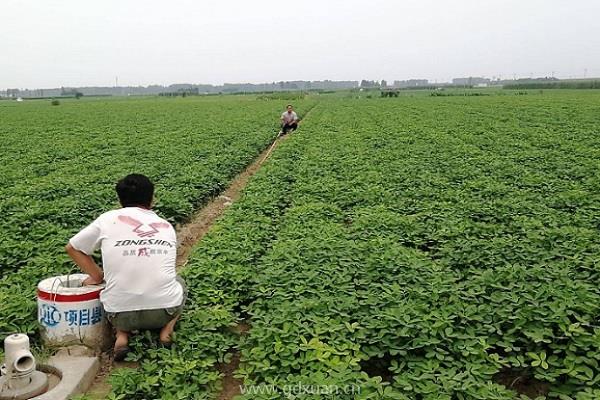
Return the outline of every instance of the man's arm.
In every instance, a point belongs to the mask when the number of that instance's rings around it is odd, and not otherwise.
[[[83,272],[84,272],[90,276],[84,280],[83,285],[93,285],[98,284],[102,282],[104,278],[103,272],[95,262],[92,257],[79,250],[75,249],[70,243],[65,246],[66,251],[75,264],[79,266]]]
[[[65,248],[69,256],[82,271],[90,276],[84,280],[83,285],[92,285],[102,283],[104,276],[103,272],[90,255],[101,246],[102,237],[99,219],[98,219],[83,229],[73,237],[69,241]]]

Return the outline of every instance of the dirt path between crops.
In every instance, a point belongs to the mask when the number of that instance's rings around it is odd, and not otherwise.
[[[290,135],[285,135],[278,138],[265,150],[242,172],[233,179],[229,187],[218,196],[210,201],[202,208],[194,214],[188,223],[176,226],[178,239],[177,262],[177,269],[181,270],[187,263],[193,248],[197,244],[224,213],[229,206],[239,199],[243,190],[252,176],[257,172],[279,144],[287,139]],[[100,354],[101,368],[92,385],[86,394],[90,399],[106,399],[112,388],[107,380],[112,370],[122,368],[137,368],[137,363],[127,362],[114,363],[111,356]],[[219,400],[229,400],[240,394],[240,386],[243,382],[233,376],[239,365],[239,353],[235,352],[229,364],[219,366],[219,370],[224,374],[223,383],[223,389],[219,396]],[[250,327],[242,323],[235,330],[241,335],[245,334]]]
[[[244,171],[237,175],[226,190],[207,204],[194,215],[189,223],[177,227],[178,237],[178,241],[177,264],[178,270],[185,266],[194,247],[210,229],[215,222],[231,204],[239,199],[242,191],[246,186],[249,180],[261,167],[280,143],[290,137],[290,133],[286,135],[278,136],[271,145],[258,156]],[[315,106],[313,106],[305,114],[303,120],[307,118]]]
[[[178,236],[177,266],[179,270],[185,266],[194,247],[210,229],[216,221],[232,203],[238,200],[242,191],[246,186],[250,178],[259,170],[262,165],[280,143],[288,138],[290,135],[285,135],[276,139],[269,148],[264,151],[241,173],[237,175],[226,190],[207,204],[194,215],[189,223],[177,227]]]
[[[218,400],[231,400],[236,396],[241,394],[241,388],[244,383],[243,379],[234,378],[235,371],[239,368],[241,355],[239,351],[234,351],[232,359],[229,363],[218,366],[218,370],[223,374],[222,389],[218,396]],[[235,333],[241,336],[247,335],[251,326],[244,322],[242,322],[234,328]]]

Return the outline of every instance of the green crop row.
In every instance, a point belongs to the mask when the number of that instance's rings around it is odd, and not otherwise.
[[[364,101],[346,99],[322,101],[299,132],[282,145],[246,189],[244,196],[197,247],[184,274],[191,286],[191,302],[180,324],[174,350],[138,351],[141,371],[120,371],[113,379],[116,398],[215,398],[220,386],[218,368],[236,349],[243,355],[238,373],[247,387],[275,388],[279,392],[245,394],[245,399],[454,399],[509,400],[519,391],[523,396],[589,400],[600,397],[600,298],[599,251],[600,125],[597,94],[568,93],[542,96],[467,98],[406,98]],[[246,336],[236,336],[231,327],[246,318],[252,327]],[[290,388],[305,387],[303,395],[294,397]],[[336,394],[317,392],[336,388]],[[180,372],[192,364],[194,371]]]
[[[231,97],[168,99],[145,98],[133,100],[66,101],[59,107],[52,107],[46,102],[7,103],[0,106],[0,136],[3,148],[0,159],[3,168],[0,174],[0,212],[2,216],[0,248],[0,335],[16,332],[33,333],[37,332],[35,293],[37,283],[40,279],[75,270],[64,252],[64,246],[69,238],[101,213],[118,206],[113,186],[119,178],[134,172],[147,174],[156,184],[156,210],[174,223],[180,223],[209,198],[227,186],[232,177],[250,163],[272,140],[277,132],[279,115],[286,103],[255,101],[252,97]],[[312,102],[306,99],[300,106]]]

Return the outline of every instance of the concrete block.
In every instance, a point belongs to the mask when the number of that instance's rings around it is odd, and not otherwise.
[[[99,360],[97,357],[77,356],[61,353],[50,358],[47,363],[51,367],[59,371],[61,375],[61,379],[57,386],[53,388],[48,392],[35,398],[37,400],[67,400],[75,395],[84,393],[92,384],[100,368]]]
[[[93,357],[96,355],[94,350],[88,347],[81,345],[74,345],[76,346],[71,346],[58,349],[55,353],[56,356],[71,357]]]

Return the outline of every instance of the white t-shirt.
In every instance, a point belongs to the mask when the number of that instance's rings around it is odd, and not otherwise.
[[[283,120],[285,124],[289,124],[298,120],[297,114],[293,111],[290,113],[289,114],[286,110],[282,115],[282,120]]]
[[[99,248],[101,249],[106,288],[101,292],[100,299],[107,312],[119,312],[177,307],[183,302],[183,289],[176,279],[176,234],[171,224],[156,215],[153,211],[135,207],[128,207],[104,213],[88,226],[70,239],[70,244],[76,249],[90,255]]]

